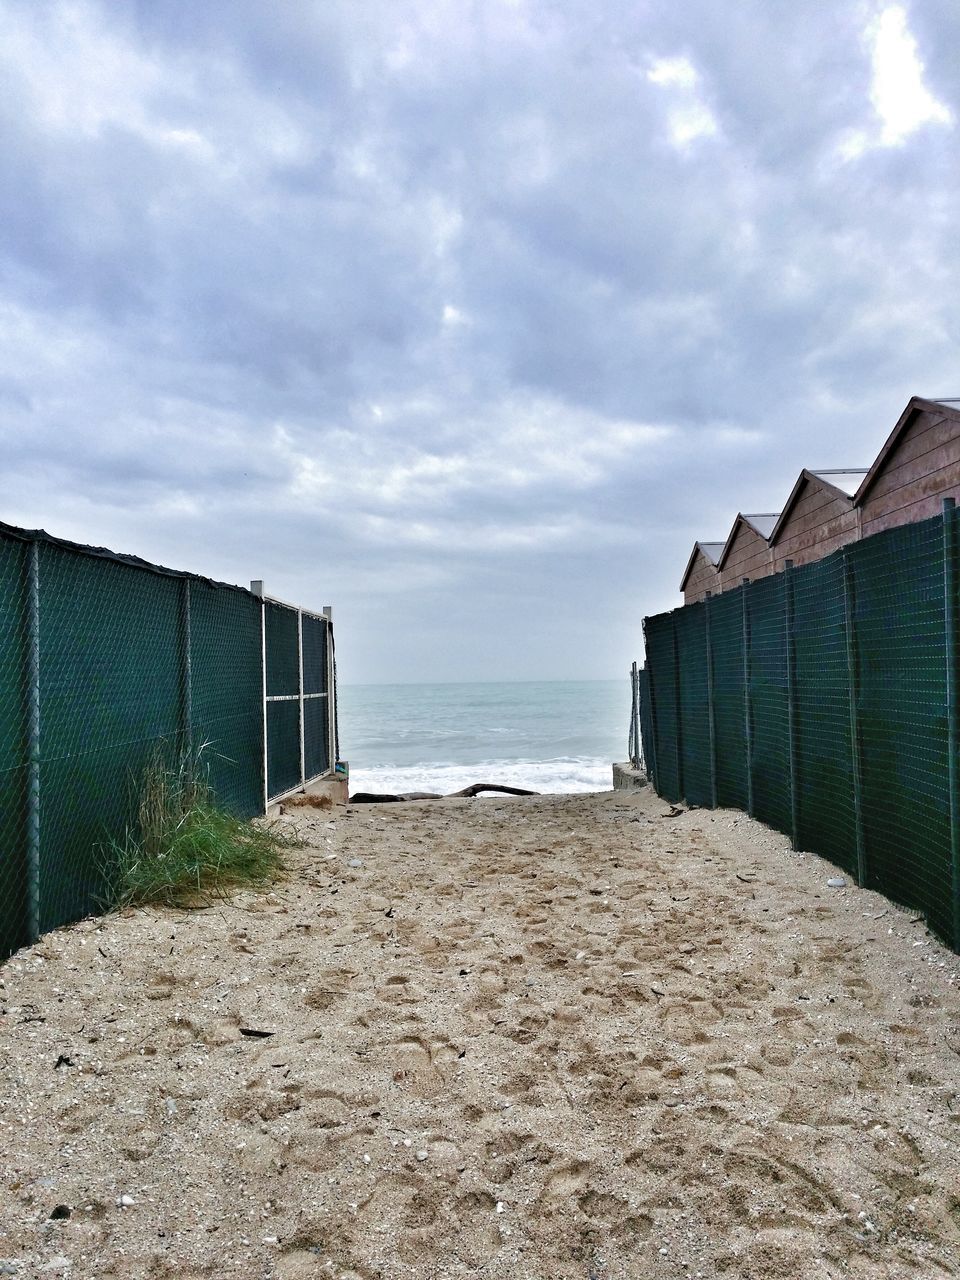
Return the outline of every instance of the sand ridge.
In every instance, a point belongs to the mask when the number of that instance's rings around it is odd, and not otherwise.
[[[811,1277],[937,1277],[960,1271],[960,999],[957,957],[934,942],[916,919],[872,892],[826,888],[830,865],[786,851],[784,838],[733,812],[674,811],[649,792],[443,801],[290,815],[284,822],[304,837],[285,884],[195,913],[141,911],[83,923],[49,936],[1,968],[0,1271],[16,1276],[345,1278],[444,1277]]]

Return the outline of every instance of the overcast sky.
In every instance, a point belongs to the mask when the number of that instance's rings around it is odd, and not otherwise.
[[[3,451],[1,519],[243,583],[261,576],[272,594],[312,606],[333,603],[341,674],[346,681],[620,677],[640,650],[642,616],[679,603],[678,583],[694,539],[724,540],[736,511],[779,510],[801,468],[868,466],[911,395],[960,396],[960,13],[955,0],[737,0],[148,0],[100,3],[0,0],[0,439]]]

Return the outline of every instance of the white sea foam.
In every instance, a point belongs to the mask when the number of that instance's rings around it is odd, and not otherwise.
[[[519,787],[543,793],[571,793],[610,790],[612,785],[611,761],[592,758],[562,758],[542,761],[516,760],[486,761],[474,764],[427,763],[416,765],[350,769],[350,792],[402,793],[414,791],[424,791],[448,794],[479,782]]]

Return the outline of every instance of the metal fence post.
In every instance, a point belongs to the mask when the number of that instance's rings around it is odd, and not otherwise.
[[[795,643],[794,561],[788,558],[785,562],[784,579],[785,607],[784,616],[788,725],[788,754],[790,789],[791,831],[791,843],[794,850],[799,849],[799,805],[797,768],[796,715],[796,697],[797,693]]]
[[[718,806],[716,733],[714,697],[713,654],[711,623],[711,607],[712,595],[708,592],[705,598],[704,607],[707,683],[707,699],[710,773],[711,805],[714,809]]]
[[[863,763],[862,758],[862,742],[859,719],[859,683],[855,629],[855,586],[849,548],[843,548],[843,577],[846,655],[849,710],[857,869],[857,881],[860,886],[866,885],[867,863],[863,817],[862,792]]]
[[[27,560],[27,616],[26,620],[27,672],[27,743],[26,867],[27,879],[27,937],[29,943],[36,942],[40,935],[40,650],[39,543],[35,540],[30,542]]]
[[[266,603],[263,580],[252,580],[251,585],[251,592],[260,599],[261,611],[261,659],[262,681],[262,720],[263,742],[263,813],[267,813],[269,805],[269,763],[267,697],[267,652]]]
[[[305,785],[306,778],[305,759],[304,689],[303,631],[303,616],[302,609],[298,608],[297,613],[298,639],[298,686],[300,783],[301,787]]]
[[[750,625],[748,605],[748,590],[751,580],[745,576],[742,580],[742,651],[744,698],[744,715],[748,810],[749,816],[754,817],[753,761],[752,722],[750,690]]]
[[[638,673],[637,664],[634,660],[631,667],[631,711],[630,728],[628,742],[628,754],[631,765],[634,769],[638,768],[639,762],[639,724],[638,720],[639,710],[639,704]]]
[[[193,731],[192,649],[191,592],[190,578],[184,578],[182,597],[183,629],[183,678],[184,682],[183,693],[183,732],[187,749],[192,749]]]
[[[322,612],[326,622],[325,635],[327,706],[327,731],[328,735],[327,752],[328,768],[335,770],[337,760],[339,756],[339,747],[337,710],[335,645],[334,640],[332,614],[332,606],[324,605]]]
[[[955,500],[947,497],[943,502],[942,516],[943,526],[946,686],[948,740],[948,775],[951,855],[953,947],[960,951],[960,754],[960,700],[958,660],[958,579],[957,510]]]

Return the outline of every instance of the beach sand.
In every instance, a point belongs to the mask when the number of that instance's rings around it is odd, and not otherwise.
[[[872,892],[826,886],[836,870],[818,858],[790,853],[783,837],[733,812],[672,811],[648,789],[640,793],[456,800],[298,813],[282,820],[304,836],[285,883],[192,913],[140,910],[59,930],[6,963],[0,990],[0,1274],[24,1277],[235,1277],[292,1280],[311,1277],[711,1278],[943,1277],[960,1273],[960,1006],[958,958],[931,939],[920,921]]]

